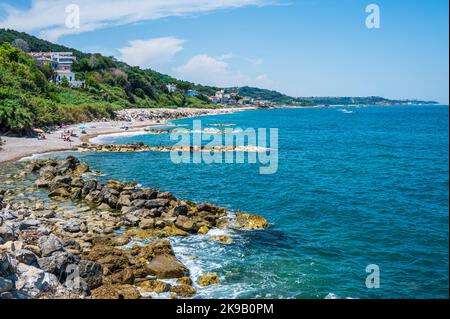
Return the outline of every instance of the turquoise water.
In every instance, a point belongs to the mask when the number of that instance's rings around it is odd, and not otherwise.
[[[292,109],[253,111],[217,116],[201,117],[203,126],[218,123],[234,123],[241,128],[279,128],[279,169],[275,175],[259,175],[259,164],[172,164],[168,153],[101,153],[80,155],[94,168],[108,173],[107,177],[131,181],[173,192],[179,197],[199,201],[208,201],[235,210],[261,214],[270,221],[271,227],[263,232],[233,232],[234,245],[225,246],[207,241],[204,236],[193,236],[174,240],[177,254],[191,268],[194,277],[203,271],[216,271],[222,278],[222,285],[199,289],[198,297],[263,298],[323,298],[333,296],[344,298],[448,298],[449,250],[449,134],[448,106],[404,107],[386,107],[348,108],[352,114],[333,109]],[[115,144],[142,141],[150,145],[169,144],[169,136],[165,135],[113,137]],[[380,267],[380,289],[366,289],[366,267],[371,263]],[[183,119],[178,124],[192,124],[192,119]]]

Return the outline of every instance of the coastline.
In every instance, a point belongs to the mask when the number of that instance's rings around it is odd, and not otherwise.
[[[121,133],[138,132],[146,127],[153,126],[166,125],[168,121],[178,119],[212,115],[230,114],[235,112],[256,109],[253,107],[248,107],[244,108],[214,109],[197,109],[193,108],[173,109],[162,108],[152,109],[128,109],[119,111],[118,119],[107,121],[97,121],[82,123],[86,126],[85,130],[87,134],[81,134],[80,123],[71,125],[46,134],[46,140],[38,140],[37,138],[21,137],[11,137],[1,136],[2,140],[6,142],[0,151],[0,163],[14,162],[26,157],[52,152],[76,150],[84,143],[90,143],[93,138],[105,135]],[[72,142],[66,142],[61,139],[61,133],[65,130],[73,131],[76,137],[71,137]],[[126,131],[122,128],[125,124],[128,128]]]

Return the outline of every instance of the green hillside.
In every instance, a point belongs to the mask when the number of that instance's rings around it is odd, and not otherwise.
[[[64,123],[73,123],[101,117],[112,117],[114,109],[138,107],[214,107],[206,96],[214,93],[217,88],[198,85],[188,82],[178,80],[151,70],[143,70],[139,68],[130,66],[111,57],[106,57],[99,54],[86,54],[74,49],[50,43],[25,33],[9,30],[0,30],[0,132],[25,133],[34,127]],[[72,51],[79,60],[72,66],[78,80],[85,80],[86,86],[81,89],[71,88],[53,84],[47,80],[51,78],[52,73],[50,69],[38,65],[25,51]],[[26,48],[17,49],[11,45],[17,39],[21,39],[26,42]],[[189,89],[197,90],[200,94],[196,97],[186,97],[185,92]],[[169,83],[177,84],[177,90],[170,94],[165,87]]]

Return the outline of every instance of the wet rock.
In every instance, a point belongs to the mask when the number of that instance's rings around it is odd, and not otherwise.
[[[92,291],[92,297],[95,299],[138,299],[141,297],[139,292],[135,286],[129,285],[104,285]]]
[[[194,226],[194,222],[190,219],[184,215],[179,215],[175,223],[175,226],[185,231],[189,232],[193,231]]]
[[[0,277],[0,294],[2,294],[11,290],[12,290],[13,286],[13,282],[10,280]]]
[[[188,206],[186,205],[179,205],[173,208],[174,213],[176,216],[181,215],[187,215],[188,211]]]
[[[157,198],[172,200],[175,200],[176,199],[174,195],[169,192],[161,192],[160,194],[159,192]]]
[[[234,226],[237,228],[245,229],[250,230],[255,230],[267,228],[269,224],[266,219],[259,215],[255,214],[251,214],[236,212],[236,216]]]
[[[72,196],[71,195],[71,194],[67,187],[60,187],[56,189],[55,189],[48,194],[49,197],[55,199],[60,199],[58,198],[64,199]]]
[[[203,235],[208,233],[209,232],[209,228],[206,226],[202,226],[198,229],[197,233],[199,234],[203,234]]]
[[[68,252],[64,251],[58,251],[46,257],[38,258],[37,262],[39,266],[39,268],[49,273],[55,274],[60,278],[65,278],[69,270],[67,266],[77,264],[80,258]]]
[[[188,234],[187,232],[173,225],[169,226],[167,226],[162,229],[163,233],[168,237],[175,236],[187,236]]]
[[[71,219],[65,223],[63,227],[64,230],[71,233],[76,233],[81,231],[81,224],[78,220],[74,219]]]
[[[211,272],[209,273],[203,274],[199,276],[197,280],[197,284],[201,286],[207,286],[220,283],[220,280],[218,276],[215,272]]]
[[[226,214],[226,210],[225,209],[218,206],[214,205],[210,203],[205,203],[197,206],[197,211],[205,211],[209,213],[221,215],[225,215]]]
[[[80,188],[81,190],[84,186],[84,180],[80,177],[74,177],[74,179],[73,177],[70,185],[73,187]]]
[[[168,255],[174,255],[174,253],[170,243],[168,240],[156,240],[152,242],[143,247],[141,247],[141,256],[146,259],[151,259],[156,256],[165,254]]]
[[[73,171],[73,173],[75,176],[79,176],[85,173],[89,172],[89,165],[85,162],[81,162],[83,163],[78,164]]]
[[[162,281],[158,280],[147,280],[137,284],[141,291],[145,293],[152,292],[157,293],[161,293],[170,291],[171,285]]]
[[[48,291],[61,291],[65,290],[59,282],[56,276],[38,268],[20,263],[17,268],[17,279],[15,282],[15,287],[17,291],[28,296],[33,298],[42,293]]]
[[[48,236],[43,236],[39,238],[38,242],[39,248],[40,248],[42,257],[46,257],[57,251],[62,251],[64,247],[64,242],[59,238],[52,234]]]
[[[134,272],[131,269],[127,268],[117,273],[112,274],[110,280],[112,284],[134,284],[135,278]]]
[[[52,190],[58,188],[62,186],[70,186],[70,185],[72,181],[72,177],[68,175],[63,175],[65,176],[57,176],[51,181],[50,185],[50,189]]]
[[[40,226],[41,224],[42,223],[38,220],[34,219],[27,219],[23,221],[19,224],[19,230],[25,230],[31,228],[36,228]]]
[[[45,188],[49,187],[50,183],[50,180],[44,178],[40,178],[35,181],[35,185],[40,188]]]
[[[86,284],[89,290],[91,290],[100,287],[103,283],[103,266],[97,262],[86,260],[81,260],[78,265],[79,274],[82,279]]]
[[[158,193],[155,189],[149,188],[145,188],[132,193],[130,197],[130,200],[133,201],[137,199],[145,200],[149,200],[156,199],[158,194]]]
[[[17,239],[17,236],[12,227],[5,225],[1,226],[0,227],[0,244],[2,244],[9,241],[13,241]]]
[[[41,168],[39,173],[42,180],[51,181],[57,174],[57,169],[53,166],[48,165]]]
[[[233,239],[225,235],[220,235],[216,236],[213,236],[208,239],[211,241],[216,241],[222,244],[228,245],[233,243]]]
[[[150,229],[154,228],[155,222],[153,218],[144,218],[146,219],[142,219],[139,223],[139,228],[144,229]]]
[[[18,262],[13,258],[7,254],[0,253],[0,274],[3,276],[7,276],[11,274],[15,273]]]
[[[150,209],[162,207],[169,205],[170,201],[169,199],[161,199],[157,198],[159,199],[153,199],[145,201],[145,205],[144,203],[145,208]]]
[[[132,203],[130,199],[132,197],[129,195],[121,195],[118,200],[117,205],[118,208],[121,208],[125,206],[127,207],[132,206]]]
[[[59,161],[57,166],[56,167],[57,172],[62,175],[70,171],[73,171],[77,166],[80,163],[78,159],[72,156],[68,156],[65,160]]]
[[[27,265],[32,265],[36,263],[37,259],[37,257],[35,253],[29,250],[25,249],[20,249],[16,251],[15,252],[15,257],[18,261]]]
[[[183,284],[181,285],[176,285],[171,287],[170,290],[172,292],[176,293],[177,296],[184,298],[191,297],[196,294],[196,291],[192,286]]]
[[[125,226],[132,227],[139,225],[140,219],[132,214],[127,214],[122,217]]]
[[[192,279],[189,277],[181,277],[176,280],[177,283],[184,285],[192,285]]]
[[[172,255],[168,255],[164,254],[165,255],[156,255],[146,266],[147,271],[151,274],[156,276],[159,278],[174,278],[183,277],[189,274],[188,270],[176,257]]]
[[[82,189],[82,197],[85,197],[90,193],[95,190],[96,190],[97,186],[97,181],[93,179],[89,179],[86,183],[85,181],[84,187]]]

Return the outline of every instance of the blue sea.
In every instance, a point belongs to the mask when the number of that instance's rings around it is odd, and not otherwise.
[[[449,106],[404,106],[374,107],[256,110],[224,115],[200,117],[203,127],[221,123],[234,123],[236,128],[278,128],[279,148],[278,172],[271,175],[259,175],[260,164],[173,164],[168,153],[151,152],[135,153],[85,153],[78,156],[93,167],[108,174],[104,178],[130,181],[172,192],[178,197],[200,202],[207,201],[234,210],[260,214],[270,222],[271,227],[264,231],[245,231],[225,232],[235,240],[232,245],[224,245],[206,240],[208,236],[224,233],[217,229],[207,236],[194,236],[172,239],[177,255],[191,270],[194,279],[198,274],[209,271],[218,272],[222,284],[198,289],[198,298],[448,298],[449,288]],[[103,141],[121,144],[140,141],[150,145],[166,145],[172,143],[168,134],[154,134],[104,137]],[[380,287],[366,288],[366,267],[372,264],[380,268]],[[173,121],[183,128],[191,127],[193,119]]]

